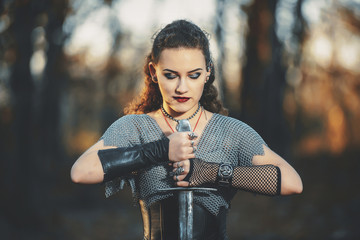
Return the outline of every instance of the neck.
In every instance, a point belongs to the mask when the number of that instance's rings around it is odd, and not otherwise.
[[[185,119],[189,120],[196,116],[199,111],[201,107],[200,103],[195,107],[189,111],[185,113],[179,113],[172,111],[167,110],[166,107],[165,105],[165,108],[162,104],[160,111],[161,110],[165,116],[173,120],[174,121],[178,122],[180,120]]]
[[[200,110],[200,116],[199,117],[197,121],[193,130],[192,131],[195,132],[195,130],[200,120],[202,113],[200,104],[199,103],[197,110],[189,117],[185,119],[176,119],[166,112],[162,105],[161,108],[161,112],[163,116],[165,121],[172,131],[173,132],[175,132],[173,128],[167,119],[168,118],[176,122],[177,122],[176,129],[178,131],[183,131],[183,130],[187,131],[191,131],[191,127],[189,120],[196,116],[199,111]]]

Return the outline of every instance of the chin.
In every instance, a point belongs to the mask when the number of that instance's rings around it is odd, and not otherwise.
[[[195,104],[197,108],[197,104],[189,103],[178,103],[174,106],[171,106],[172,110],[176,112],[176,113],[183,114],[193,110],[195,108]]]
[[[173,112],[180,115],[186,113],[188,111],[189,111],[190,108],[180,107],[176,106],[172,106],[170,107]]]

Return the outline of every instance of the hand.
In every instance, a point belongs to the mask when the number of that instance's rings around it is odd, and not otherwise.
[[[187,187],[189,186],[189,182],[188,181],[184,181],[185,177],[186,177],[190,170],[190,161],[192,160],[186,160],[182,161],[176,162],[172,164],[174,169],[173,170],[174,175],[176,171],[180,168],[184,169],[183,170],[183,172],[181,174],[173,176],[176,186],[183,187]]]
[[[196,149],[197,141],[195,140],[190,140],[189,135],[190,132],[176,132],[167,137],[170,139],[169,146],[169,160],[174,163],[195,158],[194,150]]]
[[[191,186],[189,187],[194,187],[201,186],[207,184],[213,184],[216,182],[219,165],[218,163],[207,162],[197,158],[195,158],[188,161],[184,162],[184,172],[176,178],[176,175],[174,178],[177,186],[186,187]],[[173,167],[177,167],[177,163],[174,163]],[[179,167],[182,167],[182,162],[180,162]],[[187,179],[184,181],[185,177]]]

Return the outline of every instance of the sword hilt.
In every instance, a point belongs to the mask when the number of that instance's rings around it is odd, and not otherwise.
[[[175,188],[160,189],[160,191],[173,191],[178,192],[179,210],[179,240],[193,240],[193,191],[216,191],[216,189],[212,188],[187,187],[177,187]],[[191,127],[190,123],[188,119],[182,119],[184,120],[179,120],[178,124],[176,128],[178,132],[191,132]]]

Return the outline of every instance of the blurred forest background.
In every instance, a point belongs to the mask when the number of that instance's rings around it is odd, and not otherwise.
[[[360,0],[348,0],[241,0],[176,1],[164,0],[2,0],[0,6],[0,239],[142,239],[142,227],[140,213],[137,207],[133,207],[129,188],[114,197],[105,199],[102,185],[78,185],[71,183],[69,175],[71,166],[84,150],[96,142],[109,125],[123,114],[123,109],[142,87],[142,70],[145,57],[150,50],[152,34],[171,21],[181,18],[189,19],[210,33],[213,56],[217,69],[217,87],[230,115],[247,123],[261,134],[269,146],[290,162],[303,178],[304,190],[303,195],[272,198],[239,192],[233,202],[228,222],[228,230],[230,239],[360,239],[360,183]]]

